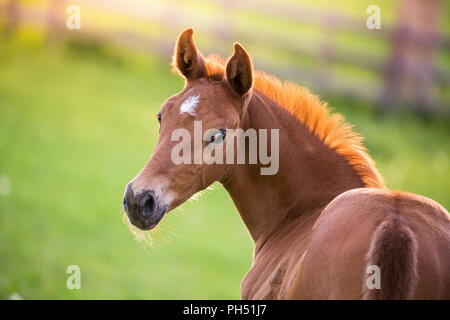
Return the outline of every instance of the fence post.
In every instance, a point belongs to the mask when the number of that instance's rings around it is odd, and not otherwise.
[[[66,1],[62,0],[52,0],[49,4],[47,15],[47,19],[48,37],[49,42],[56,42],[60,39],[65,27],[64,21],[65,11],[65,7]]]
[[[388,109],[401,103],[409,103],[421,113],[429,113],[435,101],[433,93],[433,89],[436,77],[434,73],[433,58],[433,53],[437,44],[437,25],[440,0],[402,0],[399,5],[398,20],[397,24],[390,38],[391,54],[386,66],[385,75],[384,90],[382,98],[382,108]]]
[[[17,0],[9,0],[8,2],[3,5],[4,10],[2,10],[4,13],[4,33],[6,37],[8,37],[12,35],[15,31],[16,30],[19,23],[19,10],[17,2]]]

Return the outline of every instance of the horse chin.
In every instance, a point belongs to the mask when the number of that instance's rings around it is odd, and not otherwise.
[[[164,205],[162,206],[157,208],[156,212],[151,215],[152,216],[147,218],[147,217],[142,220],[138,220],[130,219],[131,224],[143,231],[148,231],[153,229],[157,226],[168,211],[168,205]]]
[[[156,223],[147,225],[145,224],[136,224],[133,222],[131,222],[133,225],[143,231],[149,231],[155,228],[159,223],[159,221]]]

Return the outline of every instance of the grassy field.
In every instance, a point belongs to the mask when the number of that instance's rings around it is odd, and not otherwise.
[[[125,54],[102,48],[82,48],[78,46],[48,47],[32,39],[11,41],[0,41],[0,177],[3,190],[0,194],[0,298],[9,298],[14,292],[26,299],[41,298],[128,298],[173,299],[190,298],[201,299],[238,298],[241,279],[250,267],[253,245],[246,229],[227,194],[220,185],[205,193],[198,201],[188,203],[165,218],[155,234],[156,245],[148,248],[136,242],[122,219],[121,202],[124,186],[143,167],[156,141],[158,124],[152,116],[167,97],[183,88],[182,80],[171,74],[167,61],[134,53]],[[367,139],[367,145],[389,187],[419,193],[437,200],[448,209],[450,205],[450,128],[448,119],[420,119],[410,114],[380,115],[367,104],[338,97],[325,97],[336,111],[343,113]],[[82,290],[67,290],[66,285],[66,267],[77,264],[81,268]]]

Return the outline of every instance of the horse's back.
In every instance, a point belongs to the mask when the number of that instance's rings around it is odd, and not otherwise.
[[[409,193],[367,188],[349,190],[335,198],[322,212],[313,229],[311,239],[296,282],[288,297],[294,298],[357,299],[362,298],[415,298],[429,299],[450,298],[450,217],[447,211],[433,200]],[[378,264],[381,272],[381,289],[369,289],[366,284],[368,274],[368,266]]]

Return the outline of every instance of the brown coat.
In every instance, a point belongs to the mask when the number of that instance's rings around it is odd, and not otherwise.
[[[220,181],[231,196],[255,243],[254,257],[252,267],[242,282],[241,297],[247,299],[450,299],[450,217],[447,211],[434,201],[417,195],[387,190],[372,160],[361,143],[361,139],[339,115],[331,115],[324,103],[306,89],[253,70],[251,58],[239,44],[235,44],[234,53],[226,63],[218,57],[204,58],[194,45],[192,28],[182,33],[176,45],[173,65],[176,71],[186,78],[186,87],[165,102],[161,110],[160,138],[151,158],[139,175],[128,184],[124,200],[124,207],[132,223],[142,229],[153,229],[164,215],[215,181]],[[175,129],[183,128],[192,133],[194,120],[201,120],[205,131],[209,128],[232,129],[279,129],[279,172],[274,175],[260,175],[261,164],[175,164],[170,161],[171,153],[176,143],[170,138]],[[198,97],[199,102],[193,114],[180,113],[180,106],[191,97]],[[372,275],[369,271],[374,266],[378,268],[381,288],[373,288],[368,285]],[[223,142],[223,149],[227,148],[230,141],[227,136]]]

